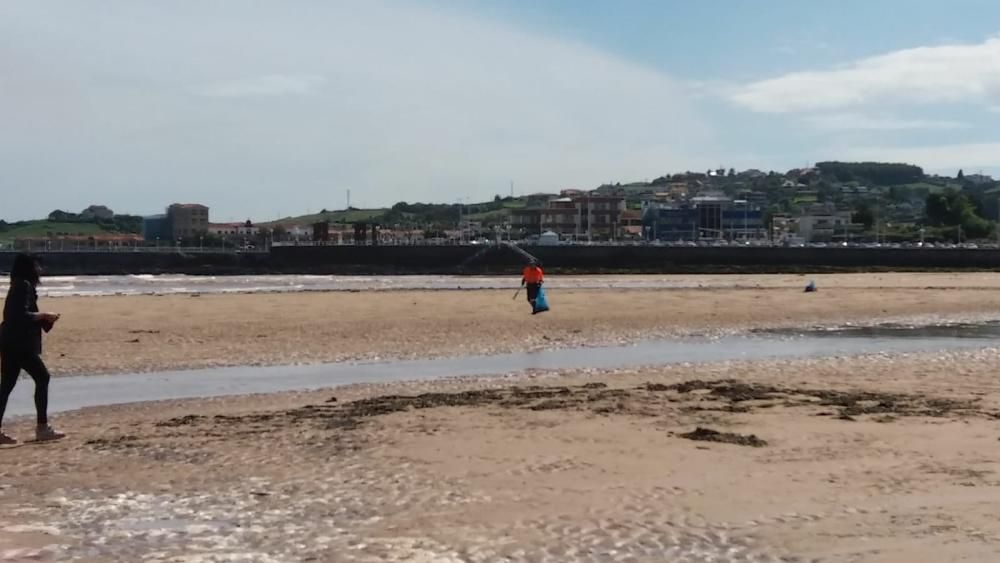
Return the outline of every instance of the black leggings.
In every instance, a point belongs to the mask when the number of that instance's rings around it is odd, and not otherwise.
[[[527,298],[530,303],[534,304],[537,298],[541,284],[537,283],[526,283],[527,293]]]
[[[21,371],[25,371],[34,379],[35,385],[34,401],[36,407],[38,425],[47,424],[48,387],[50,378],[50,374],[40,356],[33,353],[19,353],[15,351],[9,352],[5,351],[0,354],[0,425],[7,405],[8,399],[15,386]]]

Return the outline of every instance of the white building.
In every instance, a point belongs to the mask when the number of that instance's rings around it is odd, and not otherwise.
[[[206,233],[223,238],[247,238],[254,237],[259,234],[260,229],[248,221],[244,223],[232,223],[210,224],[209,225]]]
[[[554,246],[560,244],[560,238],[558,234],[552,231],[546,231],[539,236],[538,244],[541,246]]]
[[[833,205],[814,205],[805,213],[797,218],[797,228],[798,234],[805,242],[828,242],[838,238],[844,238],[858,226],[853,225],[850,211],[837,211]]]

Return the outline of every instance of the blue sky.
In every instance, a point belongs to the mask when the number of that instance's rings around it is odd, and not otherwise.
[[[568,0],[542,3],[526,1],[492,2],[441,2],[450,9],[465,9],[522,28],[594,46],[651,67],[682,81],[700,83],[719,94],[726,88],[799,72],[824,71],[903,50],[980,44],[999,33],[1000,4],[984,0],[969,0],[945,3],[933,0],[847,0],[826,3],[785,0],[709,2],[626,1],[615,3],[573,2]],[[720,131],[720,163],[728,165],[730,158],[744,166],[754,166],[752,158],[745,161],[740,155],[759,155],[761,167],[790,167],[830,158],[867,156],[858,146],[873,145],[870,157],[907,156],[906,148],[914,148],[913,157],[919,159],[940,145],[992,145],[1000,115],[989,103],[967,103],[963,100],[929,104],[893,100],[891,96],[881,103],[851,105],[836,111],[804,111],[775,116],[772,112],[750,112],[724,95],[701,97],[699,105]],[[956,67],[953,77],[957,82],[972,78],[964,72],[1000,73],[1000,62],[986,54],[983,66]],[[953,173],[947,158],[916,162],[941,173]],[[992,161],[968,163],[977,169],[1000,170]]]
[[[1000,3],[977,0],[714,1],[561,1],[290,2],[146,1],[107,0],[97,8],[76,2],[13,0],[0,4],[0,218],[39,217],[58,207],[75,211],[96,202],[121,212],[154,213],[175,200],[210,204],[214,220],[260,219],[343,207],[350,188],[355,206],[390,205],[397,201],[475,201],[514,189],[521,193],[648,179],[665,173],[719,166],[784,170],[825,159],[909,161],[941,173],[1000,170]]]

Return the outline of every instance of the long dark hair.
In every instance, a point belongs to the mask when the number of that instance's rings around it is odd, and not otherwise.
[[[34,256],[22,253],[16,256],[10,273],[10,277],[12,282],[19,280],[27,281],[35,286],[40,285],[39,270],[39,260]]]

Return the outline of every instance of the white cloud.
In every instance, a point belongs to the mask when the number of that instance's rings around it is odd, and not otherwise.
[[[117,3],[115,10],[94,10],[75,2],[0,4],[0,79],[18,83],[15,91],[0,86],[0,193],[29,184],[35,192],[25,216],[99,203],[142,212],[153,211],[174,200],[200,200],[212,205],[216,217],[263,217],[341,205],[348,187],[355,205],[390,204],[398,200],[454,201],[458,197],[483,198],[507,191],[510,179],[525,192],[652,176],[671,170],[717,165],[711,129],[693,107],[686,87],[665,74],[584,45],[520,31],[494,22],[396,3],[303,1],[296,3],[249,3],[236,10],[227,2],[167,3],[150,1]]]
[[[730,97],[733,101],[754,111],[770,113],[786,113],[846,109],[871,104],[888,104],[973,103],[994,104],[1000,100],[1000,38],[995,37],[978,44],[959,44],[907,49],[864,59],[829,70],[798,72],[752,83],[737,89]]]
[[[838,114],[816,115],[805,117],[804,121],[821,131],[835,132],[850,131],[893,131],[916,130],[953,130],[969,128],[969,124],[963,122],[950,120],[914,119],[905,119],[889,116],[881,116],[852,113],[836,113]]]
[[[268,75],[214,83],[197,89],[196,93],[210,97],[228,98],[243,97],[259,97],[289,95],[297,95],[313,93],[324,81],[323,77],[315,75]]]
[[[832,159],[866,161],[870,160],[892,162],[904,162],[917,164],[929,170],[954,172],[961,168],[967,171],[981,168],[994,170],[1000,167],[1000,142],[987,142],[983,143],[966,143],[943,145],[904,147],[884,147],[876,146],[847,148],[831,155]]]

